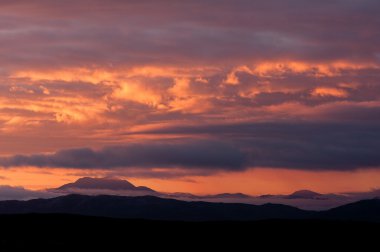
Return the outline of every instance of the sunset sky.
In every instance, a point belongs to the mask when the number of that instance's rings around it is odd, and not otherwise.
[[[55,187],[84,176],[121,178],[165,192],[188,192],[201,194],[229,192],[240,192],[249,194],[288,193],[300,189],[312,189],[323,193],[365,191],[380,189],[380,0],[321,0],[317,1],[295,0],[129,0],[0,0],[0,184],[35,189]]]

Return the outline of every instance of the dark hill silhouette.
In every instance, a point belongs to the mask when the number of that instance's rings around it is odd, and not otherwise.
[[[152,196],[131,197],[113,196],[99,196],[70,195],[49,199],[39,199],[27,201],[4,201],[0,202],[0,214],[52,213],[59,213],[118,218],[137,219],[164,220],[199,221],[210,221],[233,220],[245,221],[250,220],[283,219],[319,219],[380,221],[380,200],[376,199],[354,203],[327,211],[320,212],[301,210],[297,208],[284,205],[273,204],[257,205],[226,203],[194,202],[181,201],[172,199],[165,199]]]
[[[343,220],[350,220],[371,221],[380,222],[380,199],[374,199],[370,200],[364,200],[331,209],[320,214],[324,219]]]
[[[49,199],[39,199],[27,201],[6,201],[0,202],[0,214],[49,213],[62,213],[121,218],[136,219],[175,220],[200,221],[223,220],[252,220],[275,219],[298,219],[310,217],[311,212],[305,211],[292,207],[283,205],[267,204],[260,206],[245,204],[212,203],[206,202],[191,202],[160,198],[152,196],[133,197],[111,196],[98,196],[70,195]]]

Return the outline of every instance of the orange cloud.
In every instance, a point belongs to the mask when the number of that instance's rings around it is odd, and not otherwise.
[[[174,86],[167,91],[173,96],[173,99],[169,101],[168,105],[171,111],[181,111],[185,113],[195,113],[193,114],[205,112],[213,107],[208,100],[211,94],[199,94],[194,92],[190,85],[190,79],[186,78],[176,78],[174,82],[175,82]],[[200,83],[208,84],[204,82]]]
[[[238,78],[237,73],[247,73],[251,75],[255,75],[261,77],[270,77],[279,76],[283,75],[287,73],[304,74],[309,76],[320,77],[330,77],[342,75],[342,71],[352,70],[371,69],[380,69],[380,66],[372,63],[360,63],[340,61],[331,62],[323,63],[314,63],[298,61],[268,61],[266,62],[256,63],[251,66],[244,65],[236,67],[229,73],[226,78],[225,83],[233,85],[236,85],[240,83]]]
[[[116,79],[116,74],[111,71],[107,71],[103,69],[79,68],[74,68],[70,69],[51,70],[39,71],[20,71],[12,74],[11,77],[14,78],[26,78],[32,81],[54,81],[77,82],[86,82],[96,84],[100,83],[104,81],[112,81]]]
[[[152,88],[148,86],[132,82],[125,82],[121,84],[120,83],[119,87],[115,88],[113,92],[110,97],[115,99],[122,100],[132,101],[148,105],[148,106],[160,108],[162,106],[161,101],[162,103],[162,97],[159,91]]]
[[[237,73],[241,72],[248,73],[252,75],[254,75],[255,74],[253,70],[252,70],[247,66],[245,65],[234,68],[228,75],[225,81],[226,84],[234,85],[238,85],[239,84],[239,80],[237,76]]]
[[[106,95],[105,99],[109,101],[131,101],[147,105],[157,109],[184,110],[194,112],[204,111],[200,107],[205,107],[205,105],[197,104],[200,97],[196,94],[192,93],[190,86],[190,78],[200,83],[207,84],[207,76],[216,72],[216,68],[183,68],[145,66],[126,69],[78,68],[56,70],[36,71],[23,71],[17,72],[11,75],[12,78],[24,78],[29,80],[36,84],[40,81],[61,81],[74,83],[75,82],[84,82],[94,84],[104,84],[112,88],[112,92]],[[79,121],[85,121],[91,116],[82,113],[75,105],[73,101],[71,108],[60,108],[59,112],[56,112],[56,118],[58,122]],[[171,88],[167,89],[153,83],[148,83],[149,78],[164,77],[173,79],[174,84]],[[52,94],[46,85],[41,89],[45,95]],[[87,105],[86,111],[91,111],[92,105]],[[136,77],[140,77],[147,80],[147,81],[134,79]],[[109,108],[112,110],[118,107],[116,104]],[[105,109],[105,103],[101,106]]]
[[[313,90],[312,93],[313,96],[321,96],[323,97],[330,96],[342,98],[345,98],[349,96],[349,93],[346,91],[342,89],[327,87],[318,87]]]
[[[26,97],[17,99],[7,98],[0,98],[0,107],[8,109],[10,111],[1,113],[3,118],[7,121],[7,129],[11,131],[11,127],[18,128],[22,125],[27,126],[38,125],[39,121],[55,121],[65,123],[79,123],[86,122],[90,120],[99,120],[102,113],[108,109],[105,100],[96,100],[84,97],[70,97],[66,96],[62,97],[47,96],[34,99]],[[12,114],[12,110],[18,111],[33,112],[33,116],[29,115],[24,117],[22,114],[16,116]]]
[[[192,77],[197,76],[203,81],[202,76],[206,76],[214,74],[220,70],[214,67],[187,67],[183,68],[177,67],[142,66],[140,67],[124,68],[81,67],[77,67],[60,69],[32,70],[20,71],[15,72],[10,75],[11,78],[25,78],[34,81],[54,81],[77,82],[85,82],[94,84],[105,83],[112,83],[135,77],[144,77],[148,78],[163,77],[179,78],[184,77]]]
[[[372,68],[378,69],[380,66],[372,63],[362,63],[339,61],[323,63],[313,63],[298,61],[276,61],[274,62],[266,62],[258,64],[254,67],[254,73],[260,76],[274,75],[283,74],[287,72],[300,73],[304,73],[318,77],[330,77],[334,76],[341,75],[341,71],[348,70],[373,69]]]
[[[314,63],[302,61],[278,60],[261,62],[252,65],[242,64],[228,70],[215,67],[166,67],[162,66],[116,67],[90,67],[19,71],[10,74],[8,80],[12,83],[8,93],[0,95],[0,105],[3,109],[0,113],[0,128],[3,132],[20,131],[26,128],[43,127],[53,122],[58,124],[87,126],[96,128],[106,124],[110,133],[113,127],[134,127],[140,117],[158,116],[163,118],[161,123],[174,123],[187,120],[183,117],[203,114],[206,122],[214,122],[222,118],[230,121],[249,120],[262,121],[283,118],[307,118],[316,113],[314,108],[304,104],[304,99],[312,99],[308,93],[315,97],[323,97],[350,98],[349,90],[358,89],[361,80],[351,83],[340,80],[335,84],[329,81],[329,77],[343,74],[347,70],[380,68],[376,65],[351,62],[338,62]],[[291,84],[286,83],[287,73],[298,73],[307,78],[326,77],[326,85],[310,90],[310,86],[295,82]],[[254,75],[258,78],[254,83],[240,83],[239,73]],[[52,85],[62,82],[67,82],[62,88]],[[324,118],[320,109],[317,118]],[[162,76],[164,83],[157,83]],[[272,101],[280,99],[280,105]],[[77,82],[87,82],[80,84],[76,90]],[[304,92],[305,96],[300,98],[299,94]],[[151,123],[148,118],[144,123]],[[87,92],[87,88],[92,92]]]

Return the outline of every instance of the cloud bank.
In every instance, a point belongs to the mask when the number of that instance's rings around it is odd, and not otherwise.
[[[240,171],[250,168],[260,167],[297,169],[313,171],[323,170],[348,171],[363,169],[377,169],[380,165],[380,135],[377,124],[307,123],[249,123],[241,124],[170,127],[141,132],[135,132],[136,135],[182,135],[184,139],[155,142],[149,142],[108,147],[97,150],[89,148],[61,150],[52,154],[17,155],[0,158],[0,166],[7,167],[31,166],[40,167],[52,167],[86,169],[142,168],[147,169],[164,168],[203,169],[209,172],[226,171]],[[220,138],[224,141],[208,140],[190,140],[185,137],[206,136],[210,138]]]
[[[183,144],[134,144],[122,146],[107,147],[97,151],[88,148],[78,149],[71,149],[59,151],[53,154],[32,155],[28,156],[18,155],[10,157],[0,158],[0,165],[7,167],[29,166],[42,167],[56,167],[69,168],[92,169],[106,169],[132,167],[158,168],[162,167],[165,168],[170,167],[224,170],[240,170],[244,169],[246,160],[243,153],[229,145],[219,142],[213,142],[200,141]]]

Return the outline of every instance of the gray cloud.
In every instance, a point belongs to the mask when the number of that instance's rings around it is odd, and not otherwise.
[[[26,189],[22,187],[14,187],[6,185],[0,185],[0,201],[7,200],[26,200],[38,198],[49,198],[59,196],[59,194],[55,193],[51,193],[43,191],[35,191]]]
[[[376,61],[380,42],[378,30],[380,3],[375,0],[348,0],[316,1],[290,0],[253,1],[239,0],[233,2],[225,0],[179,1],[170,0],[158,1],[98,1],[66,1],[59,3],[40,1],[18,1],[14,3],[2,0],[1,8],[4,15],[0,20],[5,33],[0,51],[7,66],[58,66],[92,64],[97,63],[101,65],[110,63],[127,65],[131,64],[172,64],[194,63],[211,64],[227,58],[230,63],[243,60],[281,58],[294,58],[318,61],[341,59],[367,60]]]
[[[325,170],[346,171],[380,167],[380,134],[378,130],[378,125],[364,124],[285,122],[271,123],[254,123],[227,125],[186,126],[173,128],[162,129],[150,132],[144,132],[144,134],[204,135],[209,139],[223,139],[223,141],[212,140],[194,141],[184,138],[179,143],[168,140],[164,143],[160,141],[109,147],[98,150],[94,150],[87,148],[62,150],[52,154],[28,155],[19,155],[0,158],[0,165],[4,167],[31,166],[40,167],[58,167],[84,169],[111,169],[124,168],[135,169],[142,168],[147,170],[142,176],[147,177],[156,177],[152,168],[178,168],[209,171],[198,174],[208,175],[218,171],[239,171],[253,167],[262,167],[310,170]],[[165,170],[164,175],[171,173]]]
[[[6,167],[28,166],[43,167],[60,167],[71,168],[94,169],[103,169],[129,167],[134,167],[157,168],[161,167],[198,168],[220,170],[241,170],[245,167],[245,156],[240,150],[222,142],[204,141],[192,141],[185,143],[180,143],[160,144],[156,143],[146,144],[133,144],[122,146],[107,147],[97,151],[88,148],[63,150],[50,155],[46,154],[25,156],[23,155],[18,155],[10,157],[0,158],[0,165]]]
[[[338,170],[342,171],[353,170],[363,168],[376,168],[380,166],[380,135],[378,123],[368,124],[362,123],[316,122],[268,122],[264,123],[253,123],[222,125],[188,126],[161,129],[143,132],[139,133],[144,134],[204,135],[210,137],[227,139],[242,150],[246,154],[249,161],[249,166],[254,167],[274,167],[294,169],[313,170]]]

